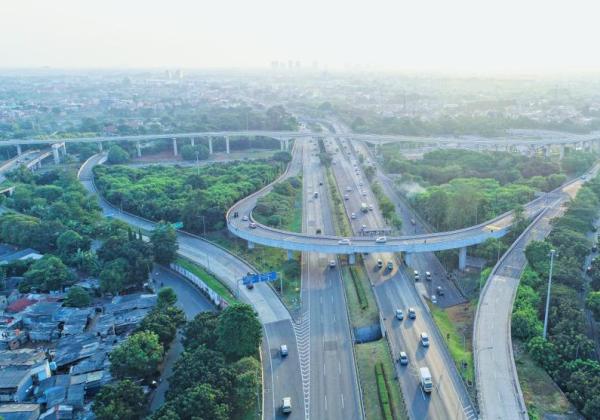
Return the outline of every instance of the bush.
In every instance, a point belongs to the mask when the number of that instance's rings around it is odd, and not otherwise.
[[[383,366],[384,365],[380,362],[375,365],[375,372],[377,385],[377,389],[380,403],[382,411],[382,415],[385,420],[393,420],[393,417],[388,385],[387,380]]]
[[[119,164],[124,163],[129,161],[130,159],[129,153],[121,147],[117,145],[113,145],[109,150],[107,158],[107,162],[110,164]]]

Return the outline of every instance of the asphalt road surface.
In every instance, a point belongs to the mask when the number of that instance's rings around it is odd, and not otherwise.
[[[426,305],[415,288],[413,278],[402,269],[398,271],[398,262],[393,254],[381,253],[371,253],[363,258],[375,292],[392,350],[394,360],[398,359],[400,351],[405,351],[410,359],[409,365],[405,367],[396,366],[399,380],[410,417],[416,419],[472,419],[476,417],[466,389],[452,360]],[[346,152],[345,157],[340,154],[335,156],[336,163],[333,167],[337,182],[341,190],[351,187],[350,200],[344,200],[348,214],[356,213],[357,219],[351,220],[355,234],[361,229],[363,224],[369,227],[380,227],[385,225],[369,186],[352,152],[345,151],[343,138],[341,152]],[[432,374],[435,390],[429,395],[423,393],[420,386],[418,367],[428,366]],[[396,309],[401,309],[406,313],[410,306],[416,310],[417,316],[415,320],[397,321],[394,315]],[[420,345],[419,338],[421,332],[425,332],[430,336],[431,344],[427,349]],[[392,270],[376,268],[377,259],[381,259],[385,265],[389,260],[394,265]],[[373,205],[375,210],[365,213],[360,213],[361,201]],[[359,174],[355,173],[358,167]]]

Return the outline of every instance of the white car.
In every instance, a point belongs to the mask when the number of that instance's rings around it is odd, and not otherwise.
[[[352,190],[353,189],[349,186],[347,186],[346,189],[347,192],[351,192]]]
[[[367,196],[367,192],[363,190],[362,193],[363,196]]]
[[[349,194],[345,193],[347,194],[344,194],[344,200],[347,200],[345,201],[349,200]]]
[[[437,298],[435,294],[433,295],[431,295],[431,301],[433,304],[437,304]]]
[[[397,320],[403,320],[404,318],[404,314],[402,310],[400,309],[396,309],[395,314]]]
[[[386,243],[387,239],[385,236],[381,236],[381,237],[376,238],[375,242],[378,243]]]
[[[374,210],[374,206],[371,204],[369,204],[368,207],[369,210],[372,211]]]
[[[429,281],[431,281],[432,277],[431,279],[431,273],[428,271],[425,272],[426,278]]]
[[[355,212],[352,212],[351,215],[351,219],[353,219],[353,220],[357,218],[357,216]]]
[[[249,219],[247,215],[245,215],[242,217],[242,221],[248,221]]]
[[[282,358],[287,356],[288,354],[288,349],[286,344],[282,344],[280,347],[280,354]]]
[[[332,260],[329,261],[329,267],[331,268],[335,268],[336,266],[336,261],[332,259]]]
[[[420,335],[420,341],[423,347],[429,347],[429,343],[430,345],[428,334],[424,332],[423,331]]]
[[[350,239],[346,238],[339,240],[338,243],[340,245],[351,245],[351,243]]]
[[[254,229],[258,228],[257,227],[257,224],[254,222],[250,222],[249,224],[249,228]]]

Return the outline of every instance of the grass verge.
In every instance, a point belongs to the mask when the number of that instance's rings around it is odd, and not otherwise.
[[[177,264],[191,272],[197,276],[202,280],[214,291],[222,297],[229,303],[237,302],[237,300],[227,286],[222,283],[214,276],[199,266],[183,258],[179,257],[176,261],[176,265]]]
[[[393,419],[400,420],[408,419],[398,382],[394,380],[395,374],[391,358],[387,344],[383,338],[373,342],[355,345],[357,363],[365,407],[366,418],[372,420],[387,419],[383,414],[382,406],[380,402],[379,388],[376,372],[376,366],[380,365],[385,375],[386,387],[388,398],[390,411]]]
[[[252,249],[249,249],[246,241],[229,235],[227,231],[210,232],[206,237],[236,255],[246,260],[261,272],[276,271],[280,274],[283,273],[283,294],[279,292],[280,284],[279,280],[272,284],[275,291],[279,293],[284,303],[292,310],[300,308],[300,287],[301,283],[300,274],[300,253],[294,253],[294,257],[291,261],[287,262],[287,253],[285,250],[257,245]]]
[[[576,413],[575,409],[569,402],[565,396],[544,369],[538,365],[527,353],[524,348],[524,344],[520,340],[513,339],[513,346],[516,366],[520,384],[528,411],[529,416],[531,420],[536,420],[544,418],[550,414],[563,416]]]
[[[472,302],[467,304],[457,305],[446,309],[442,309],[434,305],[430,305],[432,315],[444,339],[452,357],[462,378],[471,390],[473,389],[474,379],[474,368],[472,350],[472,332],[474,315],[476,308],[476,302]],[[467,364],[465,369],[464,363]]]
[[[337,185],[333,176],[331,168],[327,167],[327,177],[330,195],[333,211],[333,220],[334,228],[337,234],[343,236],[352,236],[352,230],[345,211],[341,195],[337,187]]]
[[[367,276],[362,265],[357,264],[351,267],[345,265],[341,267],[341,272],[346,294],[350,320],[352,327],[360,327],[379,323],[377,306],[372,292],[370,291],[370,287]],[[366,305],[362,303],[359,297],[358,289],[362,290],[362,302],[366,301]]]

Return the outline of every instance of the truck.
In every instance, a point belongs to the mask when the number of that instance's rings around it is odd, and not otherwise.
[[[420,367],[420,376],[421,386],[424,392],[428,393],[432,392],[433,388],[433,386],[431,374],[428,368],[426,367]]]
[[[366,203],[362,202],[361,205],[361,212],[366,213],[368,212],[368,205]]]

